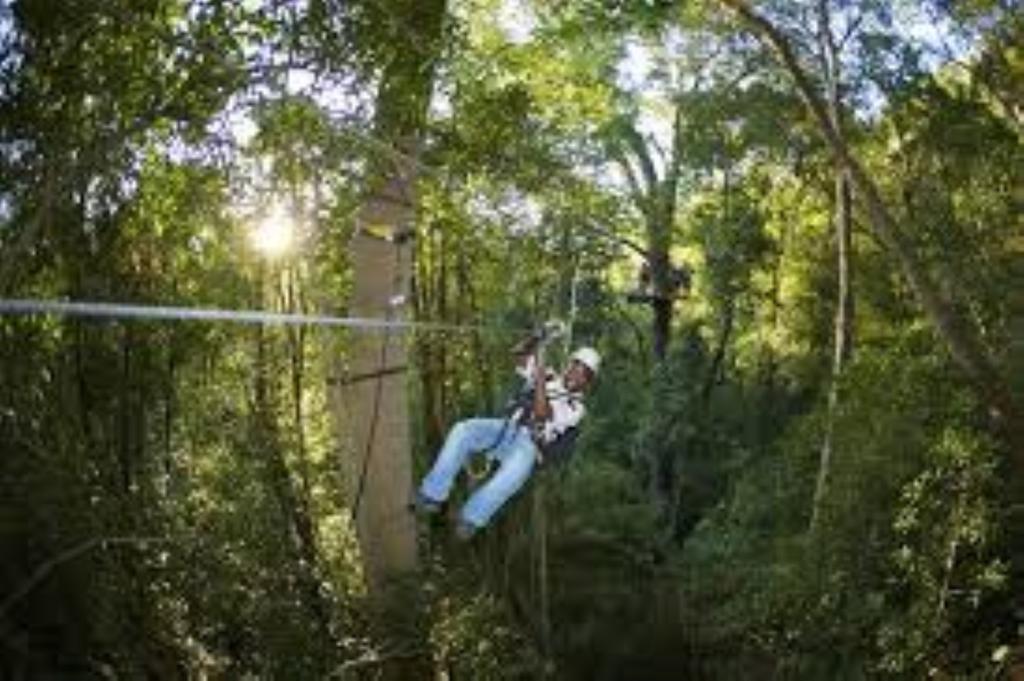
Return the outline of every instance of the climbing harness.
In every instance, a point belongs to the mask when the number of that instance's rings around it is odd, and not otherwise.
[[[474,485],[491,472],[492,461],[488,454],[498,448],[504,441],[513,427],[527,427],[530,431],[532,440],[541,453],[541,465],[553,464],[560,466],[568,461],[579,433],[579,426],[569,427],[550,442],[545,442],[542,435],[543,422],[536,422],[532,415],[532,407],[536,388],[528,387],[518,391],[507,403],[503,411],[503,425],[494,440],[478,452],[476,457],[471,457],[463,467]],[[528,354],[536,353],[542,357],[547,343],[563,338],[568,332],[568,325],[561,320],[555,319],[547,322],[527,340]],[[577,397],[575,393],[566,391],[547,395],[549,400],[570,399]]]

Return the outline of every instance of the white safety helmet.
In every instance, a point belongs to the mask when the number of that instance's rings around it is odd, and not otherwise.
[[[571,354],[570,360],[580,362],[589,369],[593,374],[597,374],[600,366],[601,360],[599,353],[594,349],[590,347],[581,347]]]

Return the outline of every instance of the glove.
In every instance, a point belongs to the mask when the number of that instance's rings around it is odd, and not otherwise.
[[[534,354],[537,348],[543,339],[537,332],[535,332],[515,345],[513,348],[513,354],[517,356],[526,356]]]
[[[533,354],[541,343],[547,342],[561,337],[565,335],[567,331],[566,325],[562,320],[554,319],[546,322],[536,330],[527,338],[517,344],[513,349],[513,354],[520,356]]]
[[[541,329],[542,337],[544,341],[554,340],[563,336],[567,333],[567,326],[562,320],[556,319],[545,322]]]

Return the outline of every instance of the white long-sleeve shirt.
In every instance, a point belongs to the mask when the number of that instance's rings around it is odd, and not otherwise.
[[[542,444],[550,444],[567,430],[577,425],[586,413],[581,393],[568,391],[561,376],[550,370],[546,370],[545,390],[552,414],[538,431]],[[528,387],[532,388],[535,368],[535,358],[531,356],[524,365],[517,366],[516,372],[525,379]],[[522,414],[522,407],[514,416],[517,420]]]

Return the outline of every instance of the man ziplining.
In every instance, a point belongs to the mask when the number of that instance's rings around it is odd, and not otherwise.
[[[571,356],[568,366],[561,375],[545,368],[543,358],[544,337],[535,335],[518,347],[516,372],[526,380],[519,397],[514,401],[506,418],[473,418],[461,421],[452,428],[430,471],[423,480],[417,492],[414,506],[418,512],[437,513],[449,494],[455,477],[473,455],[483,453],[491,461],[499,462],[498,470],[472,493],[460,512],[456,532],[459,537],[467,540],[486,525],[492,517],[528,480],[535,465],[565,454],[572,445],[584,414],[583,395],[595,378],[601,361],[598,353],[591,347],[578,348]]]

